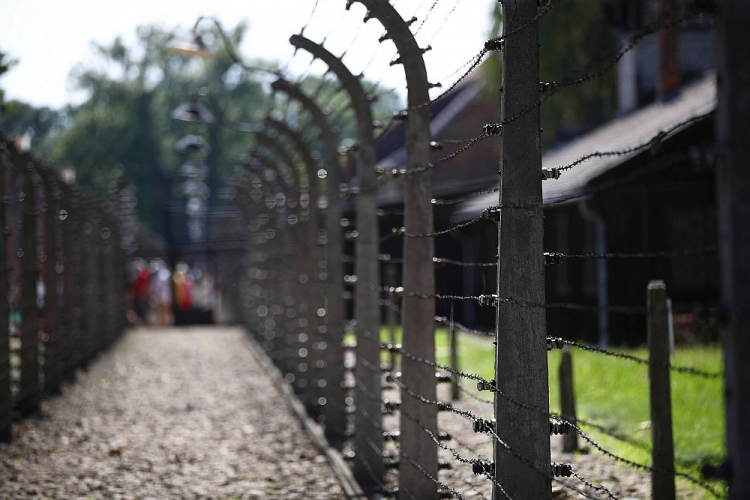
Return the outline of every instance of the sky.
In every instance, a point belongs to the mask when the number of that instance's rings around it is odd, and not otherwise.
[[[322,73],[325,66],[319,61],[310,66],[310,57],[301,50],[295,57],[288,38],[307,25],[304,35],[318,42],[325,40],[327,49],[338,55],[345,53],[344,61],[355,74],[364,69],[365,76],[388,87],[404,90],[405,86],[402,67],[387,64],[394,58],[395,48],[391,42],[377,43],[383,29],[376,19],[362,24],[365,8],[356,2],[349,12],[345,11],[346,0],[87,0],[0,0],[0,50],[19,62],[0,79],[0,86],[6,90],[6,100],[16,99],[36,105],[57,108],[84,100],[86,95],[74,90],[69,74],[74,65],[96,63],[91,43],[109,44],[120,35],[129,46],[134,44],[136,26],[152,24],[188,32],[199,16],[215,16],[225,27],[232,28],[240,21],[246,21],[250,28],[238,52],[246,59],[261,58],[281,61],[292,74]],[[411,27],[421,47],[433,46],[425,55],[429,81],[447,86],[460,75],[453,73],[479,52],[488,37],[492,23],[491,10],[497,0],[391,0],[404,18],[418,17]]]

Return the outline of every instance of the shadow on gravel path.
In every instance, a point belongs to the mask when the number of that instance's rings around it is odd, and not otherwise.
[[[0,445],[0,498],[152,498],[165,499],[210,498],[214,499],[249,498],[319,499],[342,498],[341,490],[324,457],[320,455],[289,410],[286,403],[254,359],[240,329],[226,328],[134,329],[78,378],[78,382],[65,388],[62,396],[45,402],[42,416],[22,421],[13,445]]]

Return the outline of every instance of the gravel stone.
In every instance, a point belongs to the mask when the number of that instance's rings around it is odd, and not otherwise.
[[[324,457],[318,452],[276,388],[254,358],[242,330],[234,328],[133,329],[77,379],[76,383],[64,387],[62,396],[44,401],[41,414],[17,424],[14,443],[0,446],[0,498],[116,499],[343,499],[342,490]]]

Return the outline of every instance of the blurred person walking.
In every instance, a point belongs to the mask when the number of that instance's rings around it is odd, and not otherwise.
[[[171,307],[172,309],[172,283],[171,274],[162,261],[155,264],[155,270],[150,283],[151,299],[154,311],[154,321],[157,326],[169,326],[172,322]]]
[[[132,284],[133,302],[133,309],[136,314],[140,324],[146,324],[148,321],[148,317],[150,302],[150,285],[151,277],[145,262],[141,259],[134,260],[135,273],[135,277]]]

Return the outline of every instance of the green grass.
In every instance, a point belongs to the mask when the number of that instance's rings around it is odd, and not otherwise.
[[[600,424],[617,433],[636,439],[645,446],[650,447],[650,420],[647,366],[586,351],[574,350],[572,354],[575,392],[578,417]],[[671,372],[672,403],[675,455],[679,465],[678,469],[699,477],[700,464],[705,461],[720,463],[725,453],[725,430],[723,384],[721,380],[699,378],[691,375]],[[491,339],[463,334],[458,339],[460,369],[489,379],[494,378],[494,346]],[[714,372],[722,371],[722,354],[719,346],[678,348],[672,363],[676,365],[691,366]],[[588,434],[607,449],[630,460],[650,465],[650,453],[592,430]],[[559,412],[559,386],[557,374],[561,351],[549,352],[548,359],[551,412]],[[445,327],[436,331],[436,354],[438,363],[449,364],[449,336]],[[616,350],[644,358],[648,356],[645,348]],[[385,342],[389,340],[387,330],[383,327],[380,338]],[[683,480],[679,480],[679,487],[695,489]],[[396,333],[396,343],[401,341],[400,328]],[[346,341],[353,342],[353,335],[349,334]],[[389,354],[383,353],[384,361]]]

